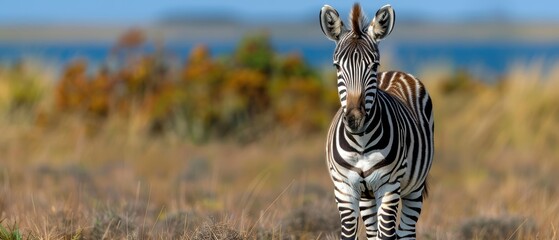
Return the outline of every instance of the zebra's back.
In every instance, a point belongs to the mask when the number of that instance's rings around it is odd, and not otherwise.
[[[410,74],[397,71],[378,72],[378,89],[387,93],[399,100],[403,102],[405,106],[409,108],[415,119],[425,127],[426,123],[431,133],[433,131],[433,118],[432,103],[429,95],[426,89],[419,79]]]

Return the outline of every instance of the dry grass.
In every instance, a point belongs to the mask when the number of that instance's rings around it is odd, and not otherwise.
[[[463,232],[466,227],[470,235],[485,240],[483,233],[486,229],[479,224],[463,223],[468,220],[492,219],[492,225],[496,228],[520,228],[525,219],[529,226],[536,226],[534,231],[519,231],[503,238],[508,239],[557,239],[555,227],[559,224],[558,186],[555,174],[559,169],[559,152],[556,146],[559,140],[559,104],[559,96],[556,92],[559,87],[559,65],[544,76],[539,65],[528,66],[515,66],[502,82],[493,86],[479,85],[464,91],[445,93],[438,90],[442,82],[429,82],[430,88],[436,108],[436,156],[431,174],[432,190],[425,207],[420,226],[421,231],[430,233],[433,238],[456,238],[456,232]],[[444,79],[433,74],[431,79]],[[510,221],[510,216],[523,221]],[[509,232],[505,230],[493,230],[497,232]],[[429,73],[423,78],[430,78]]]
[[[322,138],[313,137],[298,142],[306,145],[294,145],[281,137],[270,136],[258,143],[240,145],[233,142],[210,143],[202,146],[189,143],[173,136],[148,137],[133,130],[116,133],[108,129],[89,136],[88,130],[75,119],[64,123],[64,129],[43,130],[27,125],[32,123],[4,123],[1,152],[4,158],[0,181],[1,200],[0,205],[1,218],[5,218],[7,223],[15,223],[26,233],[38,238],[59,239],[70,239],[76,236],[87,239],[152,238],[167,238],[204,239],[210,229],[218,228],[216,235],[231,234],[241,237],[261,235],[282,236],[284,227],[282,222],[291,212],[284,209],[300,208],[304,203],[319,200],[332,209],[328,212],[335,213],[326,173],[322,158]],[[307,147],[318,151],[306,151]]]
[[[140,131],[135,123],[114,119],[94,133],[78,118],[62,118],[55,129],[38,128],[35,120],[23,114],[19,117],[5,117],[0,120],[0,218],[5,229],[32,239],[329,239],[335,239],[339,230],[331,185],[324,162],[324,135],[307,136],[274,131],[257,142],[242,144],[230,140],[220,140],[201,145],[190,143],[170,132],[160,136],[152,136]],[[559,170],[559,128],[559,93],[559,67],[545,76],[537,66],[525,69],[515,67],[506,78],[506,82],[492,86],[481,84],[451,92],[443,91],[445,76],[425,71],[421,76],[426,79],[436,107],[436,156],[430,177],[431,189],[418,227],[419,236],[424,239],[492,239],[556,239],[559,225],[559,186],[556,175]]]

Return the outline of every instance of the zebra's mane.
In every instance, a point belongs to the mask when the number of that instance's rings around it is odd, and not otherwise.
[[[355,37],[359,37],[365,34],[364,28],[361,26],[364,26],[366,21],[366,17],[363,13],[359,4],[355,3],[351,11],[350,16],[350,20],[352,28],[352,30],[355,35]]]

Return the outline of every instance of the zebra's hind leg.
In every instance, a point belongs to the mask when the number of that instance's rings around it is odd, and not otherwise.
[[[423,196],[422,197],[423,188],[421,188],[402,198],[402,208],[400,222],[397,233],[399,239],[416,239],[416,224],[418,220],[422,208]]]
[[[362,198],[359,205],[360,209],[361,216],[365,227],[367,239],[376,239],[377,235],[377,208],[376,201],[374,198],[370,199]]]

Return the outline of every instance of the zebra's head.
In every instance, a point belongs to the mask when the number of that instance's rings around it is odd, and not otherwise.
[[[394,26],[395,14],[391,6],[386,5],[379,9],[371,22],[367,23],[366,18],[362,12],[359,4],[355,3],[349,17],[351,25],[351,29],[346,28],[341,20],[337,11],[329,5],[325,5],[321,10],[320,15],[320,22],[321,28],[326,37],[336,43],[336,46],[333,57],[333,62],[337,72],[337,85],[342,108],[344,112],[344,122],[351,132],[359,132],[363,131],[365,119],[372,108],[375,101],[377,86],[377,69],[379,65],[379,59],[378,42],[390,34]]]

